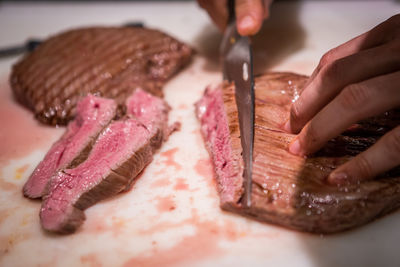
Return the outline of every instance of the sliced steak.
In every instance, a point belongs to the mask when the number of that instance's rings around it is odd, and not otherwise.
[[[259,220],[284,226],[293,229],[316,233],[333,233],[349,229],[366,223],[392,211],[400,206],[400,172],[399,167],[373,180],[354,185],[334,186],[327,183],[326,178],[333,169],[370,146],[382,135],[400,122],[400,112],[396,110],[360,123],[352,127],[340,136],[332,140],[322,149],[312,156],[305,158],[289,154],[287,147],[295,136],[282,131],[281,127],[287,118],[292,100],[297,98],[308,77],[287,73],[269,73],[256,78],[255,83],[256,105],[253,170],[252,205],[249,209],[244,208],[240,202],[243,192],[243,183],[242,179],[243,165],[241,154],[240,136],[233,85],[226,83],[214,89],[208,88],[203,97],[196,105],[196,112],[201,124],[201,130],[208,149],[213,160],[221,206],[224,209]]]
[[[17,100],[32,110],[40,121],[49,124],[65,124],[73,118],[76,112],[75,107],[80,98],[89,93],[115,99],[119,105],[119,113],[123,114],[125,101],[135,89],[140,88],[158,96],[162,95],[161,88],[165,81],[189,62],[193,51],[190,47],[159,31],[145,28],[125,27],[92,27],[72,30],[55,35],[40,45],[31,53],[14,65],[10,80],[14,94]]]
[[[91,148],[98,135],[110,122],[116,116],[116,104],[114,100],[97,97],[92,95],[87,95],[77,106],[77,114],[74,120],[68,126],[64,134],[50,149],[42,161],[38,165],[24,186],[23,191],[25,196],[32,198],[38,198],[43,196],[46,192],[46,187],[51,177],[59,170],[67,167],[72,168],[82,162],[86,159]]]
[[[49,188],[49,194],[45,196],[40,213],[41,225],[47,230],[62,233],[69,233],[75,231],[85,220],[84,210],[97,202],[114,195],[124,190],[152,159],[154,153],[161,145],[163,140],[167,138],[166,134],[168,126],[168,106],[164,101],[138,89],[128,101],[128,112],[130,117],[124,118],[113,122],[105,128],[96,141],[87,159],[75,168],[70,168],[59,171],[51,181]]]

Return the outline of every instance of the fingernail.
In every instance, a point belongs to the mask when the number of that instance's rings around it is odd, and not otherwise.
[[[289,119],[284,125],[283,128],[283,130],[289,133],[291,133],[291,127]]]
[[[343,184],[349,182],[349,178],[347,174],[343,172],[333,172],[329,175],[328,180],[329,182],[335,184]]]
[[[255,21],[254,20],[251,16],[246,16],[242,18],[239,25],[242,30],[248,30],[253,28],[254,26]]]
[[[295,155],[300,155],[301,150],[300,143],[298,139],[297,139],[289,145],[289,152]]]

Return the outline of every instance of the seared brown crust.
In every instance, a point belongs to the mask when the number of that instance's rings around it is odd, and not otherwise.
[[[104,97],[113,98],[122,106],[125,100],[136,88],[140,88],[158,96],[162,95],[161,87],[168,78],[189,62],[192,52],[190,47],[157,30],[129,27],[95,27],[72,30],[53,36],[43,43],[33,52],[27,55],[13,67],[10,82],[17,100],[32,110],[40,121],[50,124],[65,124],[74,117],[75,107],[80,98],[90,92]]]
[[[331,171],[365,149],[392,127],[399,124],[399,111],[393,111],[388,114],[360,123],[356,129],[349,130],[337,138],[331,141],[320,151],[313,156],[306,158],[295,156],[289,153],[287,149],[288,144],[293,140],[294,135],[283,132],[280,127],[288,116],[291,100],[300,93],[308,77],[289,73],[268,73],[256,78],[255,83],[256,103],[255,136],[253,171],[252,204],[251,209],[246,209],[241,206],[238,196],[235,201],[221,202],[221,208],[263,221],[280,225],[297,230],[315,233],[333,233],[360,226],[394,210],[400,207],[400,173],[399,168],[385,174],[375,180],[363,182],[355,185],[337,186],[330,185],[326,182],[326,178]],[[240,139],[233,85],[225,84],[223,88],[223,99],[229,126],[233,158],[240,157],[241,148],[238,144]],[[384,126],[380,131],[371,132],[377,125]],[[241,161],[241,166],[237,173],[241,174],[243,165]],[[209,146],[209,151],[213,154],[213,148]]]

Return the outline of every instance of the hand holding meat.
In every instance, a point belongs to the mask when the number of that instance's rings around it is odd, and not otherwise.
[[[244,36],[253,35],[257,33],[260,30],[263,20],[268,17],[269,13],[269,6],[273,0],[235,0],[235,12],[237,20],[237,27],[238,33]],[[222,31],[226,28],[228,19],[227,0],[198,0],[199,5],[206,10],[211,18],[221,31]]]
[[[319,64],[307,83],[303,92],[296,102],[292,105],[289,120],[284,126],[286,131],[299,134],[289,147],[291,153],[299,155],[308,155],[318,150],[329,140],[337,136],[353,124],[367,118],[400,107],[400,14],[394,16],[367,32],[327,52],[321,59]],[[397,126],[368,149],[338,168],[329,175],[328,180],[332,184],[352,183],[371,178],[400,164],[400,126]]]

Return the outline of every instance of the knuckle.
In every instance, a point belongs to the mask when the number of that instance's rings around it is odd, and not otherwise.
[[[311,150],[314,147],[319,143],[319,137],[318,132],[315,127],[312,121],[306,126],[306,130],[304,136],[302,144],[306,152],[315,152]]]
[[[297,124],[301,123],[301,113],[299,107],[298,102],[294,102],[290,110],[290,120],[292,125],[299,125]],[[297,131],[296,129],[293,130]]]
[[[340,106],[346,110],[353,110],[360,107],[366,103],[367,103],[370,97],[370,95],[369,91],[366,87],[361,84],[353,84],[344,88],[342,92],[340,94],[338,98],[338,99]]]
[[[358,179],[368,178],[372,176],[373,176],[373,170],[371,162],[362,154],[359,154],[356,158],[355,163],[354,161],[356,173],[356,176],[358,176],[353,178]]]
[[[321,69],[328,64],[329,64],[330,60],[330,55],[327,53],[322,56],[318,65],[319,68]]]
[[[399,38],[397,39],[396,39],[389,43],[389,45],[388,49],[392,52],[393,52],[395,56],[398,56],[400,52],[400,38]]]
[[[334,81],[338,79],[341,75],[341,66],[340,61],[336,60],[335,60],[326,64],[321,70],[321,78],[330,81]]]
[[[319,66],[321,66],[321,68],[329,64],[333,61],[334,61],[335,57],[334,56],[335,52],[334,51],[336,50],[332,49],[331,49],[322,56],[319,63]]]
[[[382,37],[384,41],[389,41],[397,39],[400,37],[400,14],[396,14],[385,21],[381,24],[382,26],[384,37]]]
[[[398,26],[400,26],[400,14],[397,14],[393,16],[386,20],[386,23],[392,26],[400,27]]]
[[[394,157],[398,159],[396,160],[399,161],[400,155],[400,126],[399,126],[393,130],[392,131],[388,136],[388,140],[387,144]]]
[[[293,121],[297,121],[300,117],[298,106],[295,101],[292,106],[290,112],[290,117]]]

